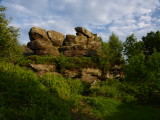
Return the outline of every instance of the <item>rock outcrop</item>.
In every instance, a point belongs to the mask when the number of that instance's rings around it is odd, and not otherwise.
[[[93,56],[98,54],[99,49],[101,45],[101,41],[100,43],[99,39],[96,34],[93,34],[87,30],[81,27],[76,27],[75,29],[77,33],[75,34],[77,35],[66,35],[66,39],[64,40],[64,44],[63,44],[64,46],[60,48],[60,51],[66,56],[70,57],[75,56],[79,57],[80,56]]]
[[[81,75],[82,73],[81,77],[82,81],[86,82],[91,83],[95,81],[100,81],[99,77],[100,79],[102,72],[101,74],[101,70],[92,68],[86,68],[82,69]]]
[[[75,34],[77,35],[66,35],[66,38],[65,35],[59,32],[55,31],[47,31],[41,28],[37,27],[32,27],[29,32],[30,42],[26,45],[32,50],[33,50],[36,55],[40,55],[49,54],[56,56],[57,56],[61,53],[60,52],[64,54],[65,56],[70,57],[77,56],[75,57],[88,56],[93,56],[98,54],[99,49],[101,45],[101,43],[99,40],[98,36],[95,34],[93,34],[87,30],[81,27],[76,27],[75,29],[77,33]]]
[[[41,28],[37,27],[32,27],[29,32],[30,42],[26,45],[32,50],[33,50],[36,55],[53,54],[51,55],[57,56],[59,55],[58,46],[60,46],[60,43],[61,45],[64,39],[62,36],[64,36],[63,34],[56,32],[52,31],[48,31],[48,35],[47,32],[47,31]],[[55,39],[57,40],[55,43]],[[55,44],[56,42],[56,46]]]
[[[48,72],[52,72],[56,71],[56,66],[54,65],[40,64],[29,64],[30,68],[31,68],[36,71],[38,72],[41,71]]]
[[[42,76],[47,73],[53,74],[56,75],[61,75],[57,72],[56,67],[56,66],[52,64],[53,65],[43,64],[29,64],[29,66],[28,67],[37,73],[38,76]]]

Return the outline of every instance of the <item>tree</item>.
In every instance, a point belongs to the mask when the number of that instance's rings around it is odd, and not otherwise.
[[[145,51],[143,52],[147,55],[150,55],[154,53],[154,51],[160,52],[160,31],[156,31],[158,32],[153,32],[147,33],[147,36],[143,36],[142,39],[144,43],[144,47]]]
[[[128,64],[125,66],[125,70],[126,80],[131,82],[137,84],[144,82],[147,76],[145,75],[147,75],[147,71],[145,70],[147,70],[145,64],[145,57],[143,54],[139,54],[134,56],[128,60]]]
[[[102,77],[104,77],[105,76],[107,71],[108,71],[110,67],[109,56],[110,58],[109,51],[109,47],[108,43],[101,40],[101,45],[100,54],[98,58],[99,64],[98,62],[99,66],[100,70],[101,68],[102,73]]]
[[[15,62],[19,60],[22,55],[22,53],[20,45],[18,41],[19,31],[19,29],[12,26],[9,26],[9,20],[6,19],[6,16],[4,12],[6,11],[6,8],[1,6],[0,9],[0,59],[3,60],[10,62]]]
[[[113,33],[112,33],[109,39],[108,44],[109,48],[110,62],[111,63],[114,65],[118,65],[122,63],[123,59],[122,58],[122,53],[123,47],[122,43],[119,39],[118,36],[117,36]]]
[[[143,43],[144,42],[140,41],[138,43],[137,39],[133,33],[132,35],[131,35],[127,37],[125,42],[123,43],[124,51],[123,50],[124,54],[127,58],[128,59],[138,54],[142,53]]]
[[[147,60],[145,59],[145,55],[141,53],[132,57],[128,60],[128,63],[125,68],[125,73],[126,77],[125,78],[125,82],[126,82],[132,86],[132,88],[127,90],[127,91],[134,90],[131,94],[135,94],[135,97],[138,98],[139,103],[144,104],[150,104],[159,105],[160,103],[160,54],[159,52],[155,52],[155,53],[149,56]]]

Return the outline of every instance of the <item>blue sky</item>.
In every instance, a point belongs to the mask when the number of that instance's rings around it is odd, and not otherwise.
[[[7,16],[12,17],[11,25],[21,28],[21,35],[19,39],[21,44],[25,44],[29,41],[28,32],[30,28],[34,26],[41,27],[47,30],[55,30],[61,32],[65,34],[75,34],[74,27],[81,26],[89,30],[94,33],[98,33],[98,36],[102,37],[104,41],[108,41],[109,35],[113,32],[118,35],[123,42],[127,36],[134,33],[139,40],[140,40],[142,36],[146,36],[147,32],[160,30],[160,0],[1,0],[0,4],[8,8],[6,12]]]

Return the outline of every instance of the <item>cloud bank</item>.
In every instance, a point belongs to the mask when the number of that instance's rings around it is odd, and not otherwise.
[[[85,27],[94,33],[98,33],[98,35],[102,37],[104,41],[108,40],[109,36],[112,32],[116,33],[123,42],[127,36],[133,33],[140,39],[144,34],[145,36],[147,32],[159,30],[160,26],[160,5],[159,0],[148,0],[146,3],[146,0],[2,0],[0,3],[8,8],[6,12],[7,16],[13,17],[11,24],[17,27],[21,28],[21,32],[20,41],[22,43],[26,43],[29,41],[28,32],[31,27],[36,26],[41,27],[47,30],[56,30],[65,34],[75,34],[74,27],[79,26]]]

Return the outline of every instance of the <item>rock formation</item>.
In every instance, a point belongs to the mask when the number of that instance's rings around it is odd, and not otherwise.
[[[88,56],[93,56],[98,54],[99,49],[101,45],[101,43],[99,40],[98,36],[95,34],[93,34],[87,30],[81,27],[76,27],[75,29],[77,33],[75,34],[77,35],[66,35],[66,38],[65,35],[59,32],[55,31],[47,31],[41,28],[37,27],[32,27],[29,32],[30,42],[26,45],[32,50],[33,50],[36,55],[40,55],[49,54],[56,56],[58,56],[60,52],[64,54],[65,56],[70,57],[77,56],[75,57]]]
[[[59,40],[60,41],[63,41],[64,39],[65,38],[61,36],[65,36],[63,34],[56,32],[57,33],[50,31],[49,30],[47,35],[47,31],[41,28],[37,27],[32,27],[29,32],[30,42],[26,45],[32,50],[33,50],[36,55],[51,54],[57,56],[59,55],[58,46],[55,46],[53,45],[55,41],[54,41],[56,37],[57,42],[55,43],[60,44]]]
[[[88,56],[86,57],[98,55],[100,47],[101,47],[101,43],[97,35],[93,34],[89,31],[81,27],[75,27],[76,35],[65,35],[59,32],[51,30],[52,31],[47,31],[41,28],[37,27],[32,27],[29,32],[30,41],[27,45],[36,55],[40,55],[49,54],[56,56],[58,56],[61,52],[64,56],[71,57],[75,57]],[[72,69],[66,69],[62,72],[60,72],[60,71],[56,65],[40,64],[29,64],[30,69],[34,70],[37,74],[39,76],[41,76],[47,73],[49,73],[59,75],[63,75],[64,77],[68,77],[76,79],[81,79],[83,82],[90,83],[93,85],[102,79],[102,73],[100,69],[96,68],[90,68]],[[118,66],[114,66],[110,71],[106,72],[106,75],[104,75],[104,79],[120,79],[124,77],[124,75],[121,69],[122,68]]]

